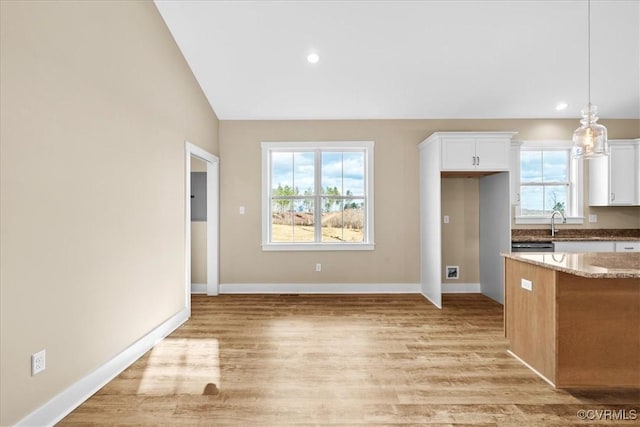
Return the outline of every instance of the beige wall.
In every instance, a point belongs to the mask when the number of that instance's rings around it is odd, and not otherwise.
[[[516,140],[552,140],[569,139],[579,123],[573,120],[390,120],[348,121],[220,121],[221,184],[221,283],[415,283],[419,281],[418,200],[418,165],[417,144],[435,131],[517,131]],[[261,180],[260,141],[320,141],[324,140],[375,140],[375,230],[376,250],[363,252],[262,252],[261,247]],[[477,265],[471,246],[476,245],[477,233],[470,231],[444,242],[444,254],[465,253],[461,271],[464,276],[460,281],[470,282],[477,277]],[[598,210],[599,226],[638,227],[639,208],[587,208],[585,213]],[[609,138],[630,138],[640,136],[640,120],[601,120],[609,129]],[[458,206],[468,203],[455,197],[478,199],[475,184],[460,182],[454,185],[463,187],[463,191],[454,193],[445,203]],[[323,263],[323,271],[317,274],[313,268],[317,262]],[[238,215],[238,206],[246,206],[246,215]]]
[[[441,209],[442,215],[449,215],[449,224],[442,223],[442,261],[443,267],[442,282],[453,285],[463,283],[479,283],[479,178],[475,177],[471,178],[456,177],[454,178],[442,178],[441,183]],[[448,265],[456,265],[460,267],[458,279],[448,279],[443,268]]]
[[[218,122],[152,2],[57,2],[1,1],[0,25],[1,257],[1,425],[13,424],[89,373],[182,309],[185,300],[184,229],[185,178],[184,141],[188,140],[216,154]],[[30,354],[43,349],[47,351],[47,370],[34,377],[30,377]]]

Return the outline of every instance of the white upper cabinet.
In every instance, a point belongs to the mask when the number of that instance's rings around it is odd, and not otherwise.
[[[623,206],[640,205],[640,139],[634,140],[609,140],[610,150],[609,156],[597,158],[589,160],[589,205],[594,206]]]
[[[510,167],[511,139],[514,133],[510,132],[481,133],[436,133],[441,141],[441,171],[507,171]]]

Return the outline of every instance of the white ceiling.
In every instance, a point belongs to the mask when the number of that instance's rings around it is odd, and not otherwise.
[[[579,111],[587,103],[587,0],[312,1],[176,1],[156,0],[156,4],[219,119],[363,119],[386,118],[546,118],[579,117]],[[640,0],[592,0],[591,97],[603,118],[640,118]],[[320,55],[319,64],[309,64],[305,58],[312,50]],[[560,101],[570,105],[564,112],[556,112],[555,105]]]

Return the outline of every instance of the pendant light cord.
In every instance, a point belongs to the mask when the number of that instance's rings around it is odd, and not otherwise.
[[[591,52],[591,0],[588,0],[588,98],[589,112],[591,109]]]

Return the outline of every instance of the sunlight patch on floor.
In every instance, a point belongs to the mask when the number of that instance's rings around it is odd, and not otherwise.
[[[138,387],[137,394],[148,395],[201,394],[216,394],[221,388],[220,358],[219,343],[217,339],[172,338],[168,337],[153,348],[150,353]]]

